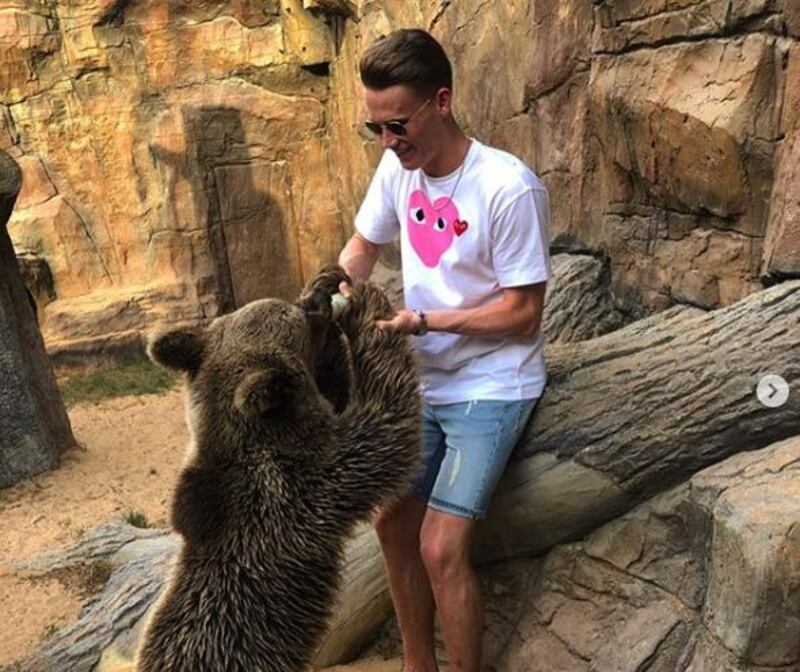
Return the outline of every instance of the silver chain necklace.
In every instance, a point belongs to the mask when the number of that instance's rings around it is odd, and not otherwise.
[[[449,196],[438,208],[432,203],[430,205],[437,214],[449,204],[452,200],[460,182],[471,146],[471,139],[468,143],[466,152],[463,161],[461,162],[455,184]]]

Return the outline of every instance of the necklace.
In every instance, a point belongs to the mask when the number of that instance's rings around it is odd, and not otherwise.
[[[471,145],[471,140],[469,140],[467,146],[467,150],[459,168],[457,177],[453,188],[449,196],[437,208],[434,204],[430,204],[434,211],[438,213],[446,207],[450,202],[451,204],[455,193],[459,185],[467,159]]]

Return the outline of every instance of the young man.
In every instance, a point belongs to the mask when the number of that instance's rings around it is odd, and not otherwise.
[[[343,249],[338,261],[354,279],[367,278],[382,246],[400,234],[406,309],[376,326],[417,335],[415,342],[423,364],[423,410],[424,468],[409,497],[376,517],[376,527],[388,573],[391,592],[403,640],[405,672],[431,672],[437,669],[434,653],[434,610],[438,612],[451,670],[476,671],[480,668],[483,601],[469,555],[476,520],[485,516],[488,503],[513,448],[546,382],[540,324],[549,266],[547,231],[549,204],[544,184],[516,157],[466,137],[452,116],[452,68],[440,44],[422,30],[400,30],[376,41],[362,57],[360,68],[369,118],[365,125],[381,137],[384,153],[355,221],[356,232]]]

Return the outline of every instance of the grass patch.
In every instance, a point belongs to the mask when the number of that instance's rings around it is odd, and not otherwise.
[[[123,515],[123,519],[129,524],[135,527],[144,529],[150,527],[150,524],[146,516],[143,512],[130,510]]]
[[[80,588],[83,593],[90,596],[99,592],[103,589],[110,578],[114,568],[111,562],[108,559],[102,558],[93,561],[83,567],[80,576]]]
[[[105,368],[84,374],[77,374],[60,381],[59,384],[65,404],[69,406],[83,402],[97,402],[109,398],[128,395],[161,394],[172,388],[179,380],[181,374],[155,365],[147,359],[127,365]]]
[[[58,631],[61,627],[61,624],[57,623],[49,623],[44,629],[41,636],[41,641],[45,641],[53,637]]]

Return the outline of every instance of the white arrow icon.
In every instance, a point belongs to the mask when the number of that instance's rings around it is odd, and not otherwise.
[[[789,388],[788,384],[780,375],[770,374],[761,378],[756,389],[756,393],[759,400],[764,406],[771,408],[777,408],[785,404],[788,399],[789,393]]]

